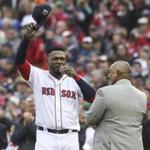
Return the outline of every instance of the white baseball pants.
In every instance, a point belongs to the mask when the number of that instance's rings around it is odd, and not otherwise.
[[[69,133],[63,134],[56,134],[45,131],[37,130],[37,132],[35,150],[79,150],[78,133],[76,132]]]

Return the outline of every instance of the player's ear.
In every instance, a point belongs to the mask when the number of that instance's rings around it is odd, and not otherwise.
[[[119,70],[117,71],[116,71],[118,76],[120,76],[122,74]]]

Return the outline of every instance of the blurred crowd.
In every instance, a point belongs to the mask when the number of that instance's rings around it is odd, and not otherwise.
[[[150,120],[150,0],[0,0],[0,149],[5,149],[7,146],[7,150],[13,149],[26,150],[33,150],[35,141],[36,127],[34,123],[35,110],[34,109],[34,100],[32,96],[32,91],[25,80],[22,79],[16,69],[14,62],[14,58],[16,54],[18,46],[24,35],[26,25],[34,21],[31,14],[34,6],[45,2],[50,3],[53,8],[52,14],[30,43],[27,54],[27,60],[34,65],[43,69],[47,69],[46,58],[46,54],[51,47],[56,46],[63,47],[66,53],[68,63],[73,66],[77,73],[83,77],[95,90],[109,84],[107,77],[108,69],[111,63],[118,60],[123,60],[127,61],[131,64],[133,71],[131,75],[133,84],[139,89],[145,92],[148,100],[147,109],[147,114],[144,119],[144,121]],[[81,130],[80,133],[80,148],[86,150],[92,150],[91,146],[94,129],[85,126],[84,119],[84,112],[89,108],[89,104],[81,102],[80,115]],[[143,136],[146,142],[145,150],[150,144],[148,138],[150,139],[150,122],[146,129],[149,130],[149,135]]]

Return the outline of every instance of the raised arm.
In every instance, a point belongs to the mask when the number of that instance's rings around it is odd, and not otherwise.
[[[24,37],[19,46],[18,49],[15,59],[15,63],[17,67],[24,79],[28,80],[29,79],[30,71],[30,63],[26,60],[26,56],[27,50],[31,37],[33,37],[35,34],[38,28],[35,26],[37,25],[32,23],[27,26],[27,31],[24,36]]]
[[[82,79],[83,78],[79,76],[71,66],[63,66],[61,69],[62,72],[75,79],[76,82],[80,88],[82,92],[84,100],[90,103],[92,103],[94,101],[96,92],[95,91],[89,84]]]
[[[92,103],[94,101],[95,97],[95,93],[96,93],[94,89],[86,82],[78,75],[77,74],[72,78],[74,78],[76,82],[79,86],[81,90],[83,95],[84,101],[86,101],[90,103]]]

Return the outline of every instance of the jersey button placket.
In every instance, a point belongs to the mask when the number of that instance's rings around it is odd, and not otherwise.
[[[56,88],[56,112],[57,118],[56,122],[57,120],[57,126],[59,130],[61,126],[60,115],[60,94],[61,94],[59,90],[59,85],[57,82],[56,86],[55,90]]]

